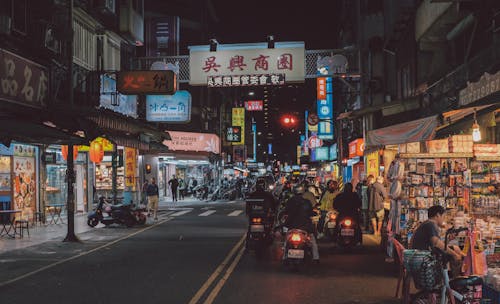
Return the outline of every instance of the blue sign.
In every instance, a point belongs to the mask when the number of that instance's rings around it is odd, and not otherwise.
[[[329,149],[330,148],[326,147],[315,148],[315,160],[318,161],[324,161],[329,160]]]
[[[137,118],[137,95],[124,95],[117,93],[116,86],[116,80],[107,75],[102,75],[101,78],[100,103],[101,107],[132,117]]]
[[[6,145],[0,144],[0,155],[13,155],[14,153],[14,145],[12,142],[9,147],[4,146]]]
[[[317,114],[319,119],[325,121],[320,121],[318,125],[318,138],[323,139],[327,139],[332,140],[334,135],[333,107],[332,86],[332,78],[327,76],[326,81],[326,99],[321,99],[317,100]]]
[[[337,145],[336,143],[332,145],[329,148],[329,160],[337,160],[338,156],[337,155]]]
[[[273,153],[272,150],[272,143],[269,143],[268,146],[268,154],[272,154]]]
[[[191,120],[191,94],[187,91],[178,91],[173,95],[146,95],[146,121],[186,123]]]

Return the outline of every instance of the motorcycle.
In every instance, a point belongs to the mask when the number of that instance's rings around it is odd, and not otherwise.
[[[337,237],[337,244],[343,248],[350,249],[358,244],[362,244],[362,235],[359,224],[353,217],[349,216],[345,216],[343,217],[339,217],[337,232],[336,239]]]
[[[283,264],[286,266],[292,266],[296,271],[299,266],[308,263],[312,260],[312,247],[311,240],[309,235],[306,231],[298,229],[291,229],[286,232],[285,241],[283,247]]]
[[[336,228],[338,213],[336,210],[331,210],[326,213],[323,227],[323,231],[324,235],[334,242],[336,241],[337,237],[336,232]]]
[[[273,221],[271,216],[270,218],[264,209],[264,199],[246,199],[247,208],[247,212],[249,220],[249,224],[247,234],[245,248],[250,251],[254,251],[258,258],[262,256],[267,248],[273,241],[273,235],[272,233]]]
[[[105,225],[108,226],[115,223],[124,225],[128,227],[132,227],[136,224],[145,224],[145,216],[143,212],[135,209],[133,211],[131,205],[109,205],[105,206],[106,201],[105,201],[104,197],[100,197],[97,208],[92,212],[88,214],[87,220],[87,224],[91,227],[95,227],[100,222]],[[103,214],[106,213],[107,215]]]

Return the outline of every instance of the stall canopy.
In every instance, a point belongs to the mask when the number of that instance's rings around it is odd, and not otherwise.
[[[429,117],[386,127],[367,132],[366,145],[368,147],[381,146],[406,143],[411,142],[419,142],[433,139],[438,125],[438,115]]]

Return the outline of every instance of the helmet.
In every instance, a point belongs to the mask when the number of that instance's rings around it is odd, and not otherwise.
[[[296,195],[300,195],[304,193],[305,191],[305,187],[303,185],[299,184],[297,185],[293,188],[293,190]]]
[[[257,190],[264,191],[266,187],[266,182],[264,178],[258,178],[255,185],[256,189]]]

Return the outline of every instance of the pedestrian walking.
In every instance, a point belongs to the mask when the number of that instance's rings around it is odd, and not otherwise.
[[[151,182],[147,187],[148,207],[148,216],[151,216],[151,210],[152,210],[154,218],[154,220],[157,220],[157,215],[159,199],[159,190],[157,185],[156,184],[155,178],[151,178]]]
[[[146,179],[142,186],[141,191],[141,204],[146,205],[148,205],[148,199],[147,190],[149,183],[147,179]]]
[[[186,184],[184,180],[185,179],[180,178],[179,181],[179,194],[180,200],[183,200],[185,197],[186,188]]]
[[[176,202],[177,200],[177,191],[179,184],[179,182],[175,175],[173,175],[172,178],[168,183],[171,188],[172,194],[173,202]]]

